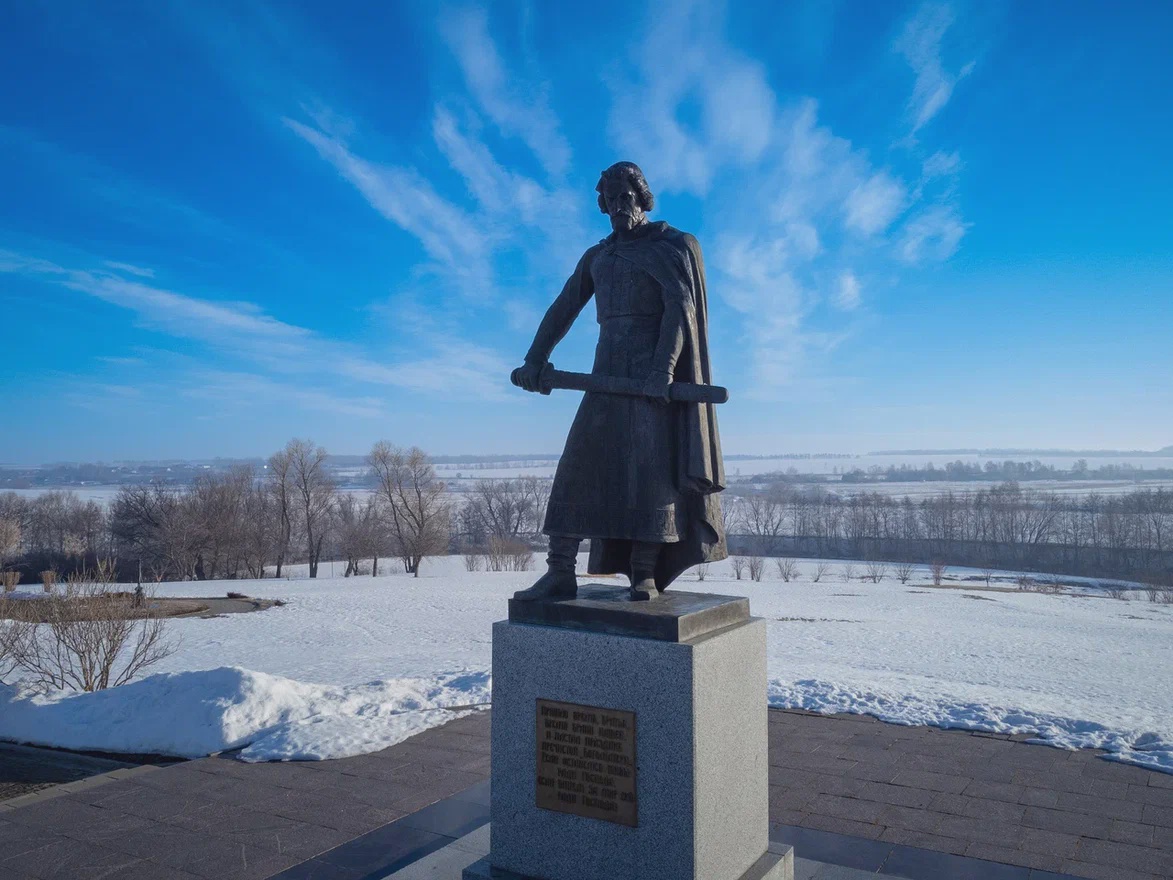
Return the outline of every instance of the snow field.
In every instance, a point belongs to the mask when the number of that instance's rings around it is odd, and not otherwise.
[[[228,589],[287,601],[288,605],[262,612],[171,623],[180,648],[141,682],[101,694],[33,698],[0,688],[0,738],[67,747],[196,755],[241,746],[252,760],[329,758],[377,750],[451,718],[455,709],[489,701],[492,621],[505,617],[505,601],[513,591],[532,582],[534,573],[465,572],[460,556],[427,561],[419,579],[400,574],[370,577],[163,584],[157,593],[168,596],[223,595]],[[734,581],[728,561],[713,566],[703,584],[688,573],[675,589],[749,596],[753,613],[767,620],[770,705],[819,711],[868,713],[890,722],[1033,734],[1054,747],[1103,747],[1117,759],[1173,772],[1173,607],[1095,597],[983,591],[984,584],[964,583],[965,589],[934,589],[922,568],[907,586],[890,577],[879,583],[840,580],[838,561],[820,583],[813,583],[814,562],[801,561],[799,579],[783,584],[769,564],[763,582]]]

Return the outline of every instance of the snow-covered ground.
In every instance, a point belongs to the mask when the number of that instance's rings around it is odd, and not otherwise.
[[[165,584],[158,593],[169,596],[219,595],[230,589],[286,600],[288,605],[257,613],[171,623],[181,647],[148,679],[107,693],[34,700],[0,688],[0,738],[82,748],[199,754],[247,744],[250,759],[337,757],[381,748],[489,699],[492,622],[505,616],[506,597],[533,580],[533,573],[467,573],[460,557],[428,560],[419,579],[400,574],[376,577]],[[768,663],[772,706],[868,713],[892,722],[1028,733],[1059,747],[1104,747],[1120,760],[1173,771],[1173,607],[1095,596],[983,591],[984,583],[952,582],[966,589],[933,589],[922,570],[909,583],[842,581],[843,563],[832,563],[830,574],[813,584],[814,562],[800,562],[801,579],[784,584],[771,565],[762,583],[735,581],[727,561],[714,566],[703,584],[688,573],[677,589],[747,595],[754,614],[769,620]]]

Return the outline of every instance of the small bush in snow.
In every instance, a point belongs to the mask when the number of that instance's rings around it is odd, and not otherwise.
[[[930,564],[930,570],[934,586],[940,586],[948,566],[943,562],[939,561],[935,561]]]
[[[731,558],[732,569],[737,580],[741,580],[746,570],[746,559],[740,556],[736,556]]]
[[[484,557],[478,552],[470,550],[466,550],[463,555],[465,570],[469,572],[476,572],[481,570],[484,566]]]
[[[851,564],[845,564],[840,571],[840,577],[844,583],[850,583],[855,577],[855,567]]]
[[[13,592],[20,581],[21,576],[19,571],[4,571],[0,573],[0,583],[3,587],[3,591],[7,593]]]
[[[753,581],[761,581],[764,570],[764,561],[762,557],[758,556],[749,557],[748,564],[748,569],[750,577]]]
[[[15,622],[7,639],[10,665],[25,673],[33,686],[45,691],[71,689],[90,692],[125,684],[144,670],[173,653],[175,647],[166,638],[166,620],[153,610],[149,601],[138,605],[127,593],[117,591],[114,565],[100,564],[96,570],[71,576],[62,591],[36,599],[35,603],[23,602],[37,617]]]
[[[57,572],[54,570],[47,570],[40,573],[44,593],[51,593],[57,581]]]
[[[867,563],[866,568],[866,578],[874,583],[880,583],[888,572],[887,564],[883,562],[872,561]]]
[[[709,571],[709,563],[701,563],[695,567],[696,576],[699,582],[704,582]]]
[[[811,580],[815,583],[821,582],[819,581],[830,572],[832,566],[828,563],[820,562],[816,564],[814,573]]]
[[[798,576],[798,566],[796,561],[791,558],[777,558],[776,565],[779,575],[784,582],[789,582]],[[819,580],[816,576],[815,581]]]
[[[915,566],[911,563],[905,562],[900,562],[895,567],[895,574],[901,584],[906,584],[913,574],[915,570]]]

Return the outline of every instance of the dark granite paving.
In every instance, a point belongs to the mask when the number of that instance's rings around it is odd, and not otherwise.
[[[804,859],[916,880],[1057,880],[1068,877],[1154,880],[1173,877],[1173,776],[1098,760],[1093,752],[1074,753],[1025,744],[1009,737],[887,725],[865,717],[770,711],[770,837],[793,846]],[[484,824],[488,820],[489,714],[482,713],[455,721],[379,753],[340,761],[251,765],[220,756],[166,768],[136,768],[111,781],[91,780],[58,787],[12,809],[0,804],[0,879],[188,880],[198,877],[232,880],[379,880]],[[811,876],[832,880],[835,868],[828,867]]]
[[[1036,869],[1032,877],[1046,878],[1052,872],[1106,880],[1155,880],[1173,877],[1173,775],[1101,760],[1093,749],[1074,752],[1023,743],[1021,737],[888,725],[866,716],[821,716],[808,713],[770,711],[770,821],[798,833],[804,829],[875,840],[874,852],[888,851],[884,871],[901,874],[904,861],[926,858],[900,851],[903,846]],[[1002,874],[973,874],[993,880]]]
[[[4,743],[0,743],[0,802],[24,796],[54,786],[83,779],[133,765],[125,762],[53,750],[32,748]]]

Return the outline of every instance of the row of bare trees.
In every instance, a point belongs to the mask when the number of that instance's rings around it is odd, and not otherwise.
[[[1080,496],[1026,490],[1013,482],[971,492],[945,492],[915,501],[874,492],[842,496],[819,489],[801,490],[778,484],[762,492],[752,492],[727,498],[727,517],[732,532],[760,536],[804,535],[846,539],[879,538],[959,540],[1014,544],[1051,543],[1095,547],[1173,550],[1173,490],[1145,489],[1114,495],[1091,494]]]
[[[134,485],[121,488],[107,511],[94,502],[81,502],[70,492],[50,492],[29,501],[11,492],[0,496],[0,568],[40,550],[54,553],[55,563],[82,568],[90,557],[121,559],[123,577],[140,575],[150,580],[264,577],[268,570],[280,578],[290,564],[308,564],[310,578],[317,577],[324,552],[337,553],[347,560],[346,575],[359,573],[359,560],[370,559],[372,575],[378,573],[379,558],[400,558],[407,572],[418,575],[423,559],[447,551],[453,526],[453,506],[427,455],[417,448],[403,450],[383,441],[374,445],[368,457],[373,491],[357,494],[340,492],[327,466],[327,450],[308,440],[293,439],[261,468],[247,466],[199,475],[190,485]],[[128,560],[137,570],[126,572]]]

